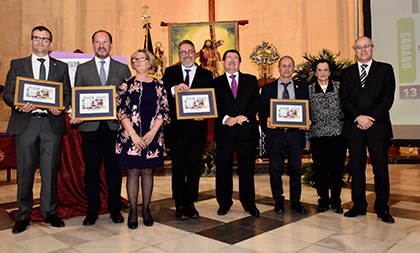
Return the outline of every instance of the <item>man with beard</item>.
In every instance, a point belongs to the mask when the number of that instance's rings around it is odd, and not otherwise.
[[[16,222],[12,230],[13,234],[23,232],[29,224],[29,219],[33,204],[33,195],[32,191],[35,171],[37,167],[37,160],[39,152],[39,164],[41,180],[40,209],[46,223],[50,223],[54,227],[64,227],[64,222],[57,215],[57,175],[60,165],[60,155],[62,136],[66,131],[63,111],[71,102],[71,90],[67,64],[52,58],[47,54],[52,46],[52,34],[45,26],[37,26],[32,30],[30,43],[32,47],[32,55],[21,59],[12,60],[7,76],[3,98],[6,104],[11,107],[12,111],[7,131],[16,135],[15,139],[17,163],[17,182],[18,186],[17,197],[18,210],[15,216]],[[22,106],[14,106],[16,78],[20,76],[63,83],[63,108],[39,109],[33,104],[29,102]]]
[[[197,88],[209,88],[213,87],[213,80],[211,72],[195,64],[195,60],[196,54],[194,44],[189,40],[182,40],[178,46],[178,54],[181,65],[176,65],[166,68],[164,75],[162,79],[168,93],[168,100],[170,109],[169,114],[172,122],[165,127],[165,134],[168,138],[172,162],[172,184],[173,196],[176,206],[176,214],[177,219],[198,218],[199,214],[194,205],[198,195],[201,162],[201,158],[206,139],[207,131],[207,121],[200,118],[184,120],[177,119],[175,101],[175,90],[186,91]]]
[[[107,189],[108,187],[108,209],[111,214],[112,221],[115,223],[122,223],[124,219],[121,213],[121,193],[122,175],[120,170],[117,166],[117,155],[115,151],[115,144],[117,132],[119,125],[117,121],[105,120],[90,121],[84,122],[77,118],[71,120],[70,123],[75,124],[80,124],[79,129],[82,139],[82,150],[85,167],[84,181],[88,204],[87,215],[83,222],[83,225],[93,225],[96,221],[101,208],[100,197],[100,173],[103,157],[105,166]],[[112,85],[118,87],[121,81],[131,76],[128,66],[114,60],[110,56],[110,52],[112,48],[112,37],[109,32],[102,30],[97,30],[92,37],[92,46],[96,56],[91,60],[83,64],[78,65],[75,77],[75,86],[108,86]]]
[[[213,74],[213,78],[215,78],[219,76],[218,71],[218,62],[220,59],[220,53],[216,50],[215,49],[213,45],[212,40],[208,39],[204,42],[204,44],[200,52],[200,60],[201,64],[200,66],[206,69],[211,71]]]

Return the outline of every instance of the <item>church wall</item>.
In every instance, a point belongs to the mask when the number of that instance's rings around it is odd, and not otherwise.
[[[31,52],[29,44],[31,29],[37,25],[45,25],[53,32],[53,50],[71,52],[78,48],[87,53],[93,53],[91,42],[91,34],[98,29],[108,30],[113,36],[113,47],[112,54],[129,57],[137,48],[143,48],[144,38],[143,20],[141,16],[145,3],[149,6],[152,42],[161,41],[167,58],[168,54],[168,27],[160,27],[160,22],[198,22],[209,21],[208,0],[199,0],[189,1],[183,0],[173,1],[169,0],[153,1],[123,0],[9,0],[4,2],[0,11],[1,32],[0,43],[0,84],[4,84],[11,59],[28,56]],[[328,48],[335,52],[341,52],[343,58],[353,58],[352,46],[354,39],[354,0],[268,0],[264,1],[238,0],[215,0],[216,21],[237,20],[248,20],[249,24],[239,27],[239,47],[243,60],[241,66],[243,72],[258,75],[258,66],[248,59],[255,46],[261,44],[262,40],[267,40],[275,46],[281,55],[290,54],[298,64],[303,61],[302,52],[316,53],[323,48]],[[6,130],[10,109],[0,99],[0,133]],[[277,78],[279,73],[274,69],[273,76]],[[198,51],[202,45],[195,45]]]

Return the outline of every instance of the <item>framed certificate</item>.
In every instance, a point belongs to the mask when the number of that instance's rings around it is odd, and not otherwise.
[[[292,128],[309,127],[309,107],[308,100],[301,100],[279,99],[270,99],[270,110],[271,126],[278,127]]]
[[[95,120],[107,120],[116,119],[116,100],[114,99],[116,92],[115,86],[86,86],[82,87],[72,87],[72,118],[78,118],[84,121]]]
[[[183,119],[206,118],[218,118],[214,88],[209,88],[207,89],[193,89],[189,91],[175,91],[175,97],[176,107],[177,119]]]
[[[17,77],[16,82],[15,89],[14,106],[22,106],[29,102],[33,104],[38,108],[48,109],[51,108],[63,109],[63,84],[59,82],[48,81],[29,78],[23,77]]]

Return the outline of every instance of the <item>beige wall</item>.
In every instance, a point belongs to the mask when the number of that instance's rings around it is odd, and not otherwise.
[[[45,25],[53,32],[53,50],[71,52],[78,48],[87,53],[93,53],[91,45],[91,34],[100,28],[110,31],[113,36],[113,54],[129,57],[134,50],[143,47],[144,38],[143,21],[141,17],[144,3],[149,6],[151,29],[153,43],[158,41],[162,42],[167,57],[168,51],[168,27],[160,27],[160,22],[193,22],[208,21],[208,0],[196,0],[192,1],[180,0],[141,1],[135,0],[10,0],[2,2],[0,12],[0,44],[0,84],[4,84],[9,66],[10,60],[31,54],[29,43],[31,29],[37,25]],[[277,48],[281,55],[287,54],[293,56],[297,64],[303,61],[301,56],[303,52],[314,53],[325,47],[335,52],[341,52],[343,58],[353,58],[351,47],[354,40],[354,0],[267,0],[263,1],[245,0],[216,0],[216,21],[237,20],[250,20],[248,25],[239,27],[240,51],[243,57],[241,71],[258,75],[258,67],[248,59],[255,46],[261,44],[261,40],[267,40]],[[5,131],[10,109],[0,99],[0,133]],[[274,70],[274,76],[278,78],[278,73]]]

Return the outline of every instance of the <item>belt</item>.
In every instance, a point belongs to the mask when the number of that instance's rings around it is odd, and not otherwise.
[[[48,116],[48,113],[36,112],[31,113],[31,116],[34,117],[40,118]]]
[[[293,131],[298,130],[298,128],[277,128],[280,130],[284,132],[285,133],[287,133]]]

